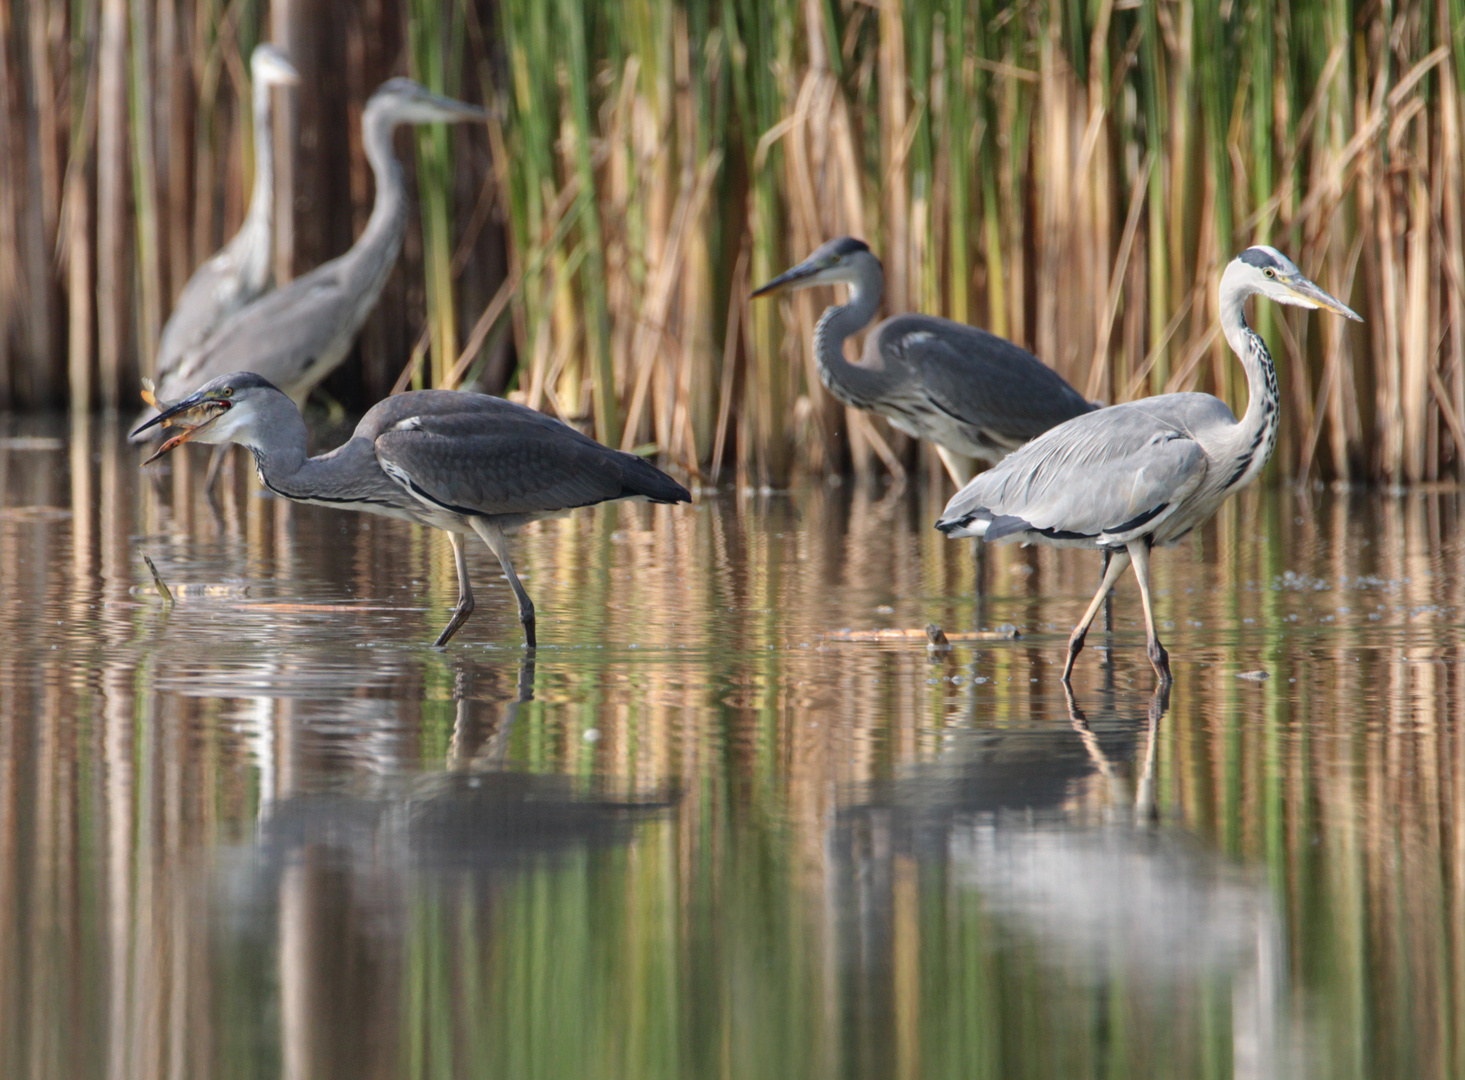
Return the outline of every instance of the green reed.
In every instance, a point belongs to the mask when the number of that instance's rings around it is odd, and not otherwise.
[[[452,154],[447,125],[433,125],[416,132],[420,217],[422,222],[428,323],[430,331],[430,385],[441,386],[457,358],[458,338],[452,274],[451,200]],[[457,5],[445,6],[425,0],[409,0],[408,24],[413,76],[432,91],[457,97],[461,88],[450,85],[444,57],[462,50],[463,30],[461,8]],[[419,376],[414,385],[425,385]]]

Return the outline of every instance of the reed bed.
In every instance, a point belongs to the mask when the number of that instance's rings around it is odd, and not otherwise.
[[[374,189],[358,132],[362,106],[378,84],[395,74],[409,74],[436,89],[482,99],[482,84],[473,63],[485,47],[469,48],[465,8],[390,2],[340,6],[206,0],[0,0],[0,400],[0,407],[133,406],[139,375],[150,372],[161,326],[190,273],[236,231],[245,212],[253,176],[248,57],[256,42],[271,39],[285,48],[303,77],[298,89],[276,96],[277,220],[276,282],[285,281],[346,250],[369,216]],[[397,149],[420,196],[401,262],[360,339],[359,363],[326,384],[326,394],[360,407],[389,392],[422,337],[427,381],[444,378],[459,354],[457,309],[481,310],[505,275],[501,231],[480,204],[489,174],[487,140],[481,131],[465,135],[430,130],[400,136]]]
[[[487,146],[428,132],[419,143],[423,227],[361,345],[362,365],[327,388],[372,398],[393,385],[477,385],[510,392],[625,447],[653,448],[694,474],[781,485],[794,469],[904,472],[921,452],[877,419],[845,411],[819,385],[808,347],[823,294],[748,305],[747,292],[834,234],[863,235],[885,260],[888,311],[920,310],[978,323],[1029,346],[1090,396],[1113,402],[1174,389],[1205,388],[1241,405],[1243,380],[1216,328],[1215,289],[1226,260],[1250,242],[1273,242],[1365,316],[1364,326],[1258,308],[1255,318],[1280,364],[1288,414],[1275,467],[1284,475],[1419,482],[1459,476],[1465,443],[1464,0],[1363,5],[1101,0],[1086,5],[972,0],[631,0],[616,4],[381,0],[345,14],[344,34],[326,33],[321,14],[277,0],[273,12],[307,76],[298,101],[292,262],[300,270],[344,248],[369,206],[370,184],[352,125],[370,87],[396,69],[494,105]],[[6,177],[0,206],[0,403],[112,399],[143,366],[159,320],[195,261],[217,246],[243,212],[247,118],[239,110],[243,58],[266,24],[264,6],[146,0],[134,4],[1,1],[0,138]]]

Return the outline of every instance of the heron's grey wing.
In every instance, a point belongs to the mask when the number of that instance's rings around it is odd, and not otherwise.
[[[937,526],[947,532],[970,532],[991,541],[1014,534],[1036,532],[1056,540],[1122,542],[1174,512],[1204,479],[1209,459],[1193,432],[1207,407],[1204,402],[1171,402],[1167,408],[1165,398],[1205,398],[1209,395],[1167,395],[1090,412],[1049,430],[972,481],[950,501]]]
[[[200,265],[182,290],[161,334],[155,368],[159,385],[169,379],[190,351],[201,345],[226,318],[254,299],[256,295],[246,295],[236,263],[227,248]]]
[[[375,437],[376,454],[385,471],[422,501],[456,512],[486,515],[536,515],[627,497],[644,496],[655,501],[676,502],[691,498],[683,487],[641,458],[606,447],[554,419],[515,403],[482,395],[427,391],[388,399],[376,408],[392,407],[371,420],[380,431]],[[358,435],[369,424],[364,417]]]
[[[1056,372],[1022,347],[979,328],[931,316],[909,315],[889,319],[877,329],[875,347],[904,360],[915,371],[933,403],[956,421],[1016,443],[1029,441],[1059,423],[1092,410],[1092,406]]]
[[[336,360],[326,352],[340,349],[340,328],[351,313],[351,298],[342,277],[334,272],[312,272],[244,307],[225,320],[204,343],[187,356],[171,378],[159,384],[158,396],[165,400],[179,399],[213,378],[236,371],[250,371],[261,375],[291,394],[304,375],[325,359]]]

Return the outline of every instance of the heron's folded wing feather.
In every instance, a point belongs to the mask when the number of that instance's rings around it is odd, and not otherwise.
[[[352,311],[351,300],[341,278],[334,272],[307,275],[264,296],[225,319],[203,343],[185,356],[172,378],[160,381],[159,396],[164,399],[180,398],[212,378],[236,371],[255,371],[286,389],[319,359]]]
[[[1204,476],[1208,462],[1201,446],[1183,427],[1168,422],[1136,403],[1093,412],[1056,427],[973,480],[948,503],[943,522],[981,515],[1012,520],[1003,532],[1017,531],[1018,521],[1035,531],[1047,530],[1089,537],[1123,534],[1167,515],[1194,490]]]
[[[184,286],[160,336],[156,364],[157,380],[160,384],[171,376],[191,350],[202,344],[226,318],[254,299],[257,295],[248,292],[240,278],[237,262],[226,247],[201,265]]]
[[[603,446],[562,424],[522,407],[485,410],[467,409],[446,413],[414,416],[378,434],[374,444],[384,469],[400,482],[406,477],[414,494],[442,507],[471,514],[508,515],[548,513],[638,494],[674,501],[681,487],[640,459]],[[677,490],[666,494],[641,481],[640,469],[644,468]]]
[[[917,372],[933,403],[954,418],[979,429],[998,432],[1016,440],[1029,440],[1066,419],[1089,412],[1093,407],[1048,365],[1012,342],[975,327],[929,316],[912,315],[895,317],[880,326],[881,348],[894,348]]]

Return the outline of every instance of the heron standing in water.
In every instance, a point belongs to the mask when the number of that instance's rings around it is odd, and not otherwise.
[[[537,646],[535,608],[513,568],[507,536],[525,523],[571,509],[629,497],[670,504],[691,501],[687,489],[643,459],[602,445],[552,417],[501,398],[459,391],[425,390],[390,396],[366,411],[349,441],[331,452],[308,458],[306,424],[289,396],[258,374],[239,372],[217,378],[138,428],[138,432],[159,425],[181,428],[148,461],[154,460],[185,442],[238,443],[250,448],[263,486],[286,499],[404,519],[444,530],[453,546],[460,592],[451,620],[433,644],[443,647],[475,609],[463,538],[477,534],[497,558],[515,594],[528,648]]]
[[[1270,245],[1247,248],[1228,265],[1219,287],[1221,328],[1245,370],[1250,400],[1239,422],[1225,403],[1210,394],[1189,392],[1159,395],[1099,410],[1056,426],[965,486],[948,504],[936,527],[951,537],[1101,549],[1109,558],[1100,588],[1070,637],[1063,679],[1067,683],[1089,627],[1109,590],[1132,561],[1139,586],[1146,627],[1148,657],[1161,681],[1171,681],[1168,655],[1157,635],[1150,587],[1149,556],[1155,544],[1174,544],[1213,515],[1226,498],[1255,480],[1271,457],[1277,438],[1280,402],[1275,366],[1262,338],[1245,323],[1244,301],[1253,294],[1307,309],[1324,309],[1361,322],[1355,312],[1308,280],[1290,260]]]

